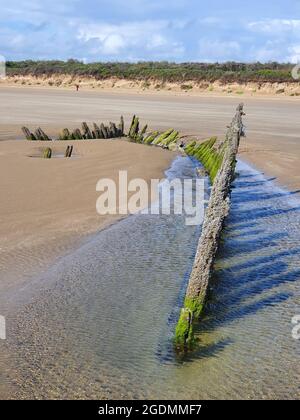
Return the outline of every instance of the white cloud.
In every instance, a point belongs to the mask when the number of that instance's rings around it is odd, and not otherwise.
[[[260,61],[276,61],[297,63],[300,59],[300,19],[266,19],[257,21],[249,22],[247,26],[248,30],[254,34],[260,34],[259,38],[255,38],[251,49],[252,57]]]
[[[300,19],[266,19],[257,21],[249,22],[247,26],[250,30],[257,32],[261,32],[271,34],[281,33],[288,32],[296,33],[300,36]]]
[[[229,60],[246,61],[268,61],[272,60],[296,62],[300,60],[300,19],[294,18],[298,16],[297,10],[292,8],[289,0],[277,0],[269,8],[260,1],[254,0],[250,3],[235,2],[235,7],[230,6],[231,0],[225,4],[218,0],[219,7],[215,7],[214,2],[206,3],[193,0],[150,0],[131,0],[125,4],[123,0],[38,0],[0,0],[1,7],[0,26],[0,52],[9,59],[40,58],[62,59],[86,57],[88,61],[109,60],[129,61],[140,60],[199,61],[225,61]],[[283,20],[284,15],[292,18]],[[282,2],[281,10],[277,5]]]
[[[119,53],[126,45],[126,44],[124,40],[120,35],[116,34],[111,34],[104,39],[103,44],[103,52],[106,54],[111,55],[115,55]]]
[[[154,49],[166,46],[168,43],[165,37],[160,34],[155,34],[151,36],[147,44],[147,48],[150,49]]]
[[[85,43],[93,43],[94,51],[100,53],[107,55],[116,55],[127,52],[131,50],[140,50],[138,49],[153,51],[161,54],[164,52],[177,55],[183,53],[183,48],[181,44],[173,40],[169,33],[170,22],[166,20],[148,20],[137,22],[125,22],[118,25],[114,24],[101,23],[83,24],[79,25],[77,36],[78,40]]]
[[[102,42],[109,36],[113,35],[117,35],[126,41],[126,44],[135,44],[140,42],[141,38],[144,39],[148,37],[152,32],[156,32],[166,28],[169,22],[166,21],[144,21],[140,22],[130,22],[120,23],[119,25],[113,24],[108,24],[104,22],[98,23],[93,23],[83,24],[79,25],[78,34],[78,38],[87,41],[91,39],[98,39]]]
[[[300,44],[298,45],[294,45],[288,48],[288,52],[289,54],[286,60],[292,63],[300,63]]]

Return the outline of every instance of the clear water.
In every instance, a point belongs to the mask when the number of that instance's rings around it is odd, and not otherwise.
[[[196,352],[179,359],[173,352],[171,343],[174,327],[192,264],[200,231],[199,227],[186,226],[182,216],[132,216],[99,233],[88,243],[61,261],[41,278],[39,290],[33,291],[29,302],[7,316],[9,331],[8,340],[0,342],[1,352],[0,361],[3,389],[8,397],[31,398],[289,398],[300,396],[300,342],[292,338],[291,318],[300,312],[300,203],[291,193],[280,190],[270,181],[249,166],[239,163],[239,176],[232,194],[233,204],[216,266],[216,276],[212,281],[207,308],[198,329],[199,347]],[[189,176],[194,174],[194,164],[187,158],[178,158],[168,176]]]

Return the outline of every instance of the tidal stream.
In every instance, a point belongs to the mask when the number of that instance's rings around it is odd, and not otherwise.
[[[7,340],[0,340],[1,351],[0,362],[3,391],[8,398],[142,398],[152,399],[259,398],[300,398],[300,342],[292,337],[292,317],[300,312],[300,203],[291,192],[280,190],[272,181],[241,161],[238,166],[239,175],[234,184],[231,213],[227,221],[204,316],[197,329],[198,347],[195,352],[181,358],[173,352],[172,337],[202,227],[185,225],[185,217],[176,215],[133,215],[96,234],[80,248],[62,259],[39,278],[40,286],[18,310],[7,314]],[[195,164],[188,158],[177,158],[167,173],[168,177],[196,177]]]

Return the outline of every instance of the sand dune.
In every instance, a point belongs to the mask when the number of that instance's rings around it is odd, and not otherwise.
[[[75,85],[79,85],[82,88],[109,91],[113,90],[125,93],[131,92],[155,93],[184,94],[195,95],[216,93],[228,96],[239,96],[244,93],[248,95],[255,96],[277,95],[282,96],[300,96],[299,84],[288,82],[256,82],[252,81],[244,82],[230,82],[224,83],[218,80],[214,82],[188,80],[184,82],[163,82],[160,80],[140,80],[120,79],[116,77],[111,77],[107,79],[99,80],[91,76],[77,76],[65,74],[59,74],[35,76],[29,74],[27,75],[20,75],[10,76],[0,82],[2,86],[11,86],[50,87],[74,90]]]

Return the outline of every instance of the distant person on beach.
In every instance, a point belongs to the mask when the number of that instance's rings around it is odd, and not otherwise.
[[[76,87],[76,91],[79,91],[79,84],[76,84],[75,87]]]

